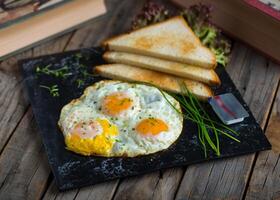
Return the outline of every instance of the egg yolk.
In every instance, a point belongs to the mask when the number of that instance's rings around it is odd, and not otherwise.
[[[103,119],[98,119],[95,121],[86,122],[86,123],[82,122],[76,125],[72,132],[65,138],[65,142],[68,149],[77,153],[84,155],[97,155],[108,156],[115,142],[114,136],[118,135],[118,130],[116,125],[110,124],[109,120]],[[86,131],[83,134],[82,131]]]
[[[120,92],[116,92],[104,97],[101,108],[104,113],[111,116],[117,116],[122,112],[130,108],[133,104],[133,103],[132,99],[127,96],[126,94]]]
[[[154,118],[149,118],[141,121],[137,124],[136,129],[137,132],[143,135],[156,135],[164,131],[168,131],[168,127],[166,123],[160,119]]]

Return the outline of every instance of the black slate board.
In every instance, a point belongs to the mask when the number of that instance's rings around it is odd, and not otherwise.
[[[64,138],[57,125],[61,108],[73,99],[79,97],[82,93],[85,87],[105,78],[99,77],[88,77],[83,85],[78,88],[76,80],[83,75],[78,73],[81,67],[91,73],[93,66],[104,63],[102,56],[102,49],[98,48],[90,48],[58,54],[45,56],[21,61],[23,75],[30,102],[41,134],[50,165],[56,181],[57,185],[60,190],[66,190],[80,187],[118,178],[137,175],[161,169],[190,164],[214,159],[246,154],[258,151],[270,149],[271,147],[262,130],[252,115],[248,107],[237,90],[229,76],[223,67],[219,66],[216,70],[221,79],[222,84],[219,88],[215,88],[215,94],[231,92],[235,95],[248,112],[251,115],[241,123],[229,126],[241,134],[237,138],[242,142],[238,143],[223,137],[221,137],[220,143],[221,155],[219,158],[209,150],[208,155],[205,159],[203,151],[198,141],[196,126],[192,123],[185,120],[183,132],[177,141],[171,147],[164,151],[150,155],[133,158],[105,158],[92,156],[90,157],[81,156],[65,149]],[[64,80],[45,75],[38,75],[35,68],[50,65],[52,69],[59,68],[66,66],[70,68],[73,74]],[[40,85],[52,86],[50,85],[57,84],[60,90],[60,97],[52,97],[46,89],[40,87]],[[212,119],[219,121],[208,104],[203,104]]]

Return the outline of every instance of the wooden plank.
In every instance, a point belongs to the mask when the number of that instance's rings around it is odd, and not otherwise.
[[[132,21],[134,15],[139,12],[143,5],[145,1],[136,1],[122,0],[124,1],[110,0],[112,1],[107,1],[107,5],[106,5],[111,12],[109,12],[101,18],[89,24],[85,27],[77,31],[71,40],[67,47],[67,51],[72,49],[90,47],[100,45],[100,42],[109,37],[129,31]]]
[[[2,127],[0,130],[0,153],[3,149],[3,148],[11,136],[18,123],[22,117],[26,110],[28,105],[28,101],[23,90],[22,78],[20,73],[20,69],[17,64],[20,59],[22,59],[34,56],[38,56],[47,53],[54,53],[62,50],[70,37],[70,33],[57,39],[51,42],[47,43],[28,51],[18,55],[16,57],[12,57],[7,60],[3,61],[0,66],[0,91],[1,89],[0,98],[0,110],[2,114],[0,118],[0,126]]]
[[[47,43],[31,50],[23,56],[18,56],[10,59],[2,63],[0,73],[11,76],[7,80],[3,80],[7,87],[3,86],[3,91],[10,90],[2,94],[5,100],[3,106],[0,107],[2,113],[4,113],[2,119],[9,119],[5,124],[5,120],[3,120],[3,127],[8,127],[7,129],[0,129],[0,136],[4,139],[5,135],[1,133],[4,130],[8,136],[5,141],[7,145],[3,151],[0,158],[0,196],[2,197],[20,199],[39,199],[46,187],[50,171],[44,150],[42,146],[41,138],[36,129],[31,109],[22,117],[28,105],[27,101],[23,97],[22,86],[22,78],[20,75],[20,70],[17,64],[18,59],[25,58],[31,56],[38,56],[45,53],[54,53],[63,50],[69,39],[72,34],[68,34],[50,43]],[[16,87],[9,89],[11,85],[16,85]],[[10,78],[15,74],[16,78]],[[18,95],[8,95],[14,93]]]
[[[280,199],[280,178],[279,180],[280,174],[280,164],[279,160],[280,150],[280,143],[279,139],[280,135],[280,88],[278,88],[277,96],[275,101],[273,107],[266,132],[268,138],[272,145],[272,151],[260,152],[256,162],[246,195],[246,199],[250,200],[253,199]]]
[[[2,151],[9,138],[26,110],[28,103],[26,98],[22,98],[23,94],[21,82],[21,78],[19,78],[17,64],[18,59],[30,56],[32,52],[26,52],[17,56],[17,58],[12,58],[1,63],[0,68],[0,113],[1,111],[0,120],[0,152]]]
[[[63,192],[61,192],[57,189],[54,179],[46,192],[43,198],[43,200],[63,200],[82,199],[86,199],[103,200],[112,199],[113,196],[117,186],[118,181],[112,181],[99,184],[92,186],[82,188]]]
[[[6,74],[17,78],[18,77],[20,76],[19,70],[18,69],[17,64],[20,59],[25,59],[23,58],[31,57],[32,55],[32,51],[26,51],[22,53],[21,53],[14,57],[12,57],[1,62],[0,67],[0,71]]]
[[[1,198],[6,199],[38,199],[45,188],[46,181],[49,175],[48,170],[43,170],[48,166],[43,149],[40,136],[37,132],[32,112],[30,108],[20,123],[13,136],[4,150],[0,158],[0,169],[1,173],[0,180],[0,194]]]
[[[75,199],[76,195],[77,195],[78,189],[68,191],[64,192],[59,192],[56,185],[54,181],[52,181],[52,182],[45,194],[43,198],[41,199],[46,200],[66,200]]]
[[[112,181],[99,184],[93,186],[80,189],[78,193],[77,194],[76,199],[84,199],[105,200],[112,199],[118,184],[118,180],[114,181]]]
[[[152,173],[125,179],[121,182],[116,193],[115,198],[116,199],[127,199],[127,200],[135,198],[136,199],[152,199],[154,191],[159,179],[160,173],[158,172],[154,172],[156,173]]]
[[[272,150],[276,153],[280,153],[280,139],[279,141],[280,135],[280,86],[279,86],[276,98],[274,102],[273,108],[271,114],[269,121],[268,126],[266,130],[266,135],[272,145]]]
[[[64,51],[75,32],[72,32],[65,35],[59,37],[54,40],[48,42],[41,45],[37,46],[36,47],[32,49],[33,53],[33,57],[34,57],[51,54],[59,53],[62,51]]]
[[[175,193],[180,182],[181,178],[183,174],[183,168],[174,168],[172,169],[165,170],[161,173],[160,171],[152,173],[125,179],[119,186],[115,196],[115,200],[128,199],[153,199],[163,200],[174,199]]]
[[[193,165],[188,168],[183,178],[177,194],[176,199],[241,199],[245,189],[253,162],[255,154],[248,155],[201,164]],[[234,49],[232,62],[227,68],[229,72],[233,74],[232,78],[242,93],[244,98],[254,115],[261,125],[264,128],[277,87],[280,75],[280,70],[279,66],[269,64],[268,66],[266,60],[245,47],[237,44]]]
[[[183,175],[184,170],[181,168],[172,168],[174,169],[170,169],[163,171],[163,173],[159,175],[161,175],[154,193],[153,195],[154,199],[162,200],[167,199],[165,200],[174,199],[177,189]]]

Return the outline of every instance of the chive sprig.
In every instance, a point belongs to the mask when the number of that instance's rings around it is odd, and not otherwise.
[[[201,144],[204,152],[204,156],[207,157],[207,153],[209,148],[214,151],[217,156],[221,156],[220,143],[220,136],[224,136],[236,142],[240,142],[241,141],[234,136],[240,135],[236,131],[225,125],[215,121],[211,119],[195,95],[192,94],[187,88],[184,82],[179,82],[181,93],[180,95],[172,95],[181,105],[183,112],[177,109],[169,100],[164,92],[160,88],[156,87],[161,93],[165,99],[176,112],[181,115],[186,119],[192,122],[197,124],[198,136],[199,141]]]

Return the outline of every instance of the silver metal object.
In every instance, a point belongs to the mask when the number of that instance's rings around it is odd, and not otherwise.
[[[241,122],[247,117],[250,115],[248,113],[232,93],[227,93],[225,94],[220,95],[212,97],[211,96],[208,101],[217,115],[221,120],[223,123],[228,125],[236,123]]]

